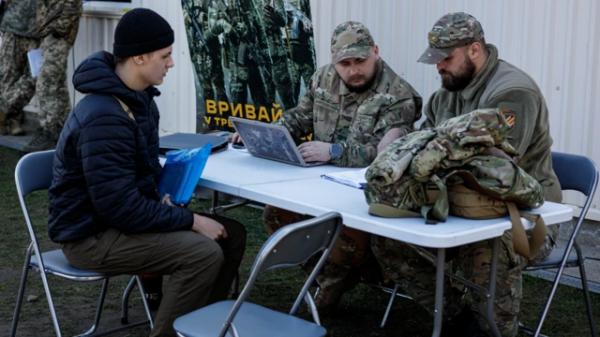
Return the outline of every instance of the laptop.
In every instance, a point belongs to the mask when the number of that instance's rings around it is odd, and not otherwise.
[[[240,136],[248,152],[254,156],[277,161],[298,166],[308,167],[327,164],[324,162],[305,162],[288,130],[282,125],[271,124],[258,121],[245,119],[236,117],[229,117],[229,119]]]
[[[159,142],[159,148],[160,154],[164,154],[168,151],[201,147],[207,143],[212,144],[212,153],[227,149],[228,139],[229,138],[215,134],[178,133],[172,134],[160,137]]]

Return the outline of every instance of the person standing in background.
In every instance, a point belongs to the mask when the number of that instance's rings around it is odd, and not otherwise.
[[[30,143],[26,144],[25,151],[33,151],[54,147],[66,118],[70,110],[69,97],[66,81],[67,58],[77,34],[82,8],[81,0],[38,1],[34,0],[7,1],[6,12],[0,24],[0,29],[3,33],[3,46],[0,52],[0,75],[1,79],[0,110],[0,133],[18,136],[26,134],[23,129],[24,117],[23,109],[35,93],[39,99],[40,117],[40,126],[36,131]],[[42,54],[42,64],[37,78],[32,78],[27,61],[27,52],[40,47]]]
[[[68,54],[74,43],[78,32],[79,22],[82,12],[82,0],[63,0],[61,1],[48,1],[46,6],[42,8],[42,16],[40,28],[41,43],[40,47],[43,53],[43,62],[36,82],[35,91],[37,95],[41,112],[40,126],[36,131],[33,140],[27,145],[27,150],[32,151],[54,147],[70,110],[69,95],[66,82],[67,62]]]
[[[35,87],[35,81],[31,76],[27,61],[27,52],[38,47],[40,42],[40,37],[37,30],[36,13],[36,0],[4,0],[5,11],[0,22],[0,31],[2,35],[2,44],[0,50],[0,135],[20,135],[25,134],[21,126],[23,114],[22,109],[29,101],[33,95]]]

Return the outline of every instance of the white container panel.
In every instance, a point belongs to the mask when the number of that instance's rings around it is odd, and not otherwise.
[[[448,12],[463,11],[471,13],[482,23],[487,41],[496,45],[502,58],[526,71],[537,83],[545,96],[550,112],[551,133],[554,139],[553,150],[586,155],[600,164],[600,147],[595,145],[595,137],[600,127],[600,114],[596,111],[600,105],[600,71],[597,63],[600,52],[600,24],[597,19],[600,15],[600,6],[595,0],[558,0],[554,1],[536,0],[523,1],[519,0],[492,1],[470,0],[402,1],[392,0],[367,1],[357,0],[312,0],[318,66],[329,62],[330,56],[329,43],[333,27],[346,20],[362,21],[370,30],[380,48],[380,54],[386,62],[417,89],[425,100],[440,86],[440,80],[434,66],[415,62],[427,45],[426,34],[437,19]],[[595,198],[594,209],[590,212],[591,218],[600,220],[600,196]],[[569,193],[564,201],[580,205],[584,199]]]

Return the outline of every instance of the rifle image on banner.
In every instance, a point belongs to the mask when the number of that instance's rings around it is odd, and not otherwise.
[[[263,92],[268,96],[269,100],[273,100],[275,98],[271,97],[272,91],[267,83],[272,83],[272,77],[269,71],[265,70],[265,66],[272,64],[272,60],[267,52],[268,60],[260,54],[260,49],[265,50],[262,48],[248,48],[249,43],[249,39],[254,38],[256,42],[257,46],[261,41],[266,44],[266,33],[264,29],[264,25],[261,19],[262,17],[258,11],[253,0],[245,0],[257,21],[258,27],[252,23],[251,15],[244,15],[244,13],[239,13],[241,6],[240,0],[235,0],[237,6],[236,7],[240,18],[244,18],[248,27],[248,33],[245,38],[246,42],[240,42],[240,52],[245,51],[250,58],[256,63],[261,81]],[[253,96],[254,104],[258,104]]]
[[[188,14],[192,28],[192,33],[193,41],[189,42],[200,41],[200,46],[206,53],[210,52],[207,46],[207,42],[202,28],[195,19],[200,15],[195,15],[193,6],[191,6],[191,2],[187,1],[182,1],[185,10]]]

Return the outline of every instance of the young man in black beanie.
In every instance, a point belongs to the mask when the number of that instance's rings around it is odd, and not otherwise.
[[[245,246],[245,230],[240,223],[227,218],[196,214],[187,209],[162,203],[157,192],[157,183],[161,170],[158,158],[158,131],[159,113],[153,98],[161,93],[153,86],[161,84],[168,70],[175,65],[171,56],[174,37],[171,27],[160,15],[148,9],[137,8],[125,14],[116,26],[113,55],[104,51],[93,54],[79,65],[73,76],[73,83],[76,89],[88,95],[77,104],[66,122],[58,141],[53,170],[54,174],[53,183],[49,191],[50,202],[49,233],[52,240],[61,243],[63,251],[71,264],[77,267],[109,273],[171,275],[157,314],[151,336],[176,336],[171,324],[176,317],[212,302],[226,297],[241,260]]]

